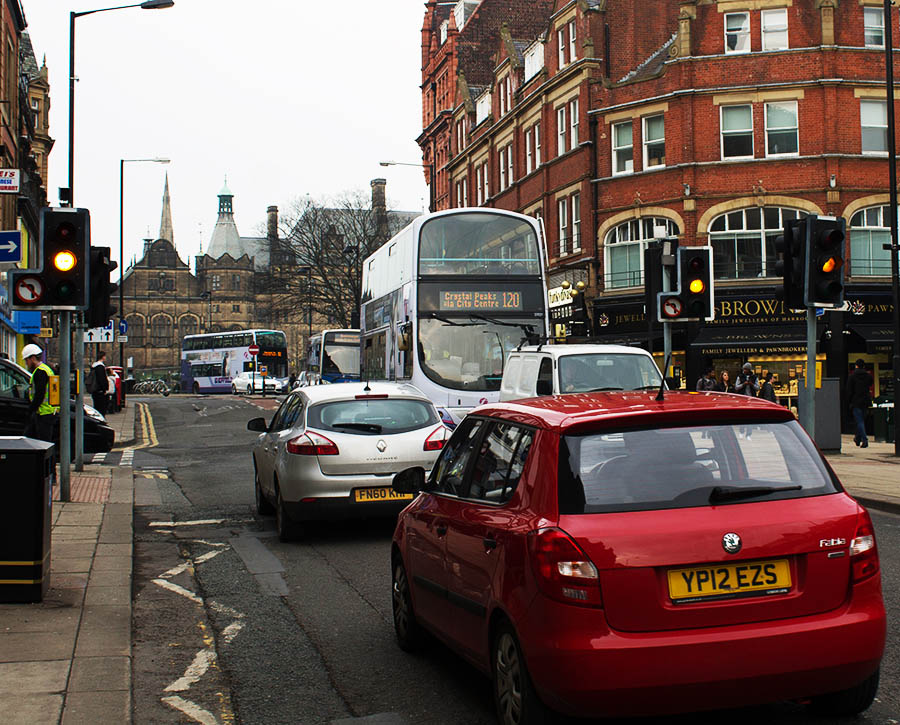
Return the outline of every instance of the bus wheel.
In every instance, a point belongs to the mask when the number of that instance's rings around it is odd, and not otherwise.
[[[199,395],[200,393],[199,385],[196,381],[195,383],[194,381],[192,390],[194,395]]]

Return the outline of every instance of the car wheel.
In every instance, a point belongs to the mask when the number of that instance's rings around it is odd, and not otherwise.
[[[401,649],[407,652],[415,652],[420,650],[424,642],[424,633],[416,618],[413,610],[408,578],[403,563],[398,556],[393,565],[392,586],[392,606],[394,627],[398,643]]]
[[[259,514],[265,516],[270,516],[275,513],[275,509],[265,495],[261,489],[258,472],[255,469],[254,474],[255,499],[256,509]]]
[[[232,388],[232,395],[237,395],[238,393],[236,386],[233,383]]]
[[[295,540],[299,534],[299,528],[297,524],[291,520],[290,516],[286,510],[284,504],[280,489],[276,481],[276,503],[275,507],[276,527],[280,542],[289,542]]]
[[[879,684],[880,670],[876,670],[872,675],[862,682],[855,686],[842,691],[812,698],[810,709],[819,714],[824,714],[840,716],[850,716],[859,714],[869,708],[876,696]]]
[[[492,652],[492,667],[494,698],[498,719],[501,725],[537,725],[549,722],[547,709],[536,694],[530,679],[520,645],[513,629],[508,623],[503,623],[494,637]]]

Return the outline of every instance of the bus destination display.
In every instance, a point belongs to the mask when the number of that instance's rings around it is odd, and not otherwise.
[[[440,310],[445,311],[519,311],[523,309],[523,297],[521,291],[455,290],[440,290]]]

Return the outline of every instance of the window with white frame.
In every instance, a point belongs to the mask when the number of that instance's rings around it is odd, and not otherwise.
[[[446,41],[448,36],[449,20],[444,20],[441,24],[439,29],[440,37],[440,44],[443,45]]]
[[[890,250],[883,249],[885,244],[890,244],[891,239],[889,205],[865,208],[855,213],[850,221],[850,273],[854,276],[888,276],[891,272]]]
[[[534,131],[532,127],[525,130],[524,136],[525,142],[526,167],[525,169],[526,175],[531,173],[536,167],[534,163],[534,154],[533,139]]]
[[[481,206],[485,200],[483,194],[483,182],[482,178],[484,165],[477,165],[475,171],[476,195],[476,205]]]
[[[633,172],[633,132],[632,121],[617,123],[612,125],[612,138],[613,174],[623,174]]]
[[[753,130],[752,105],[722,106],[720,111],[721,115],[720,121],[722,158],[753,158]]]
[[[535,168],[539,167],[542,163],[541,148],[541,124],[539,120],[533,127],[534,135],[534,150]]]
[[[499,81],[499,111],[501,117],[511,110],[511,77],[508,73],[504,78]]]
[[[569,41],[569,62],[573,62],[577,59],[576,44],[576,22],[574,19],[568,23]]]
[[[887,130],[887,108],[886,101],[874,100],[860,100],[861,135],[861,150],[863,154],[883,154],[888,152],[887,143],[888,139]]]
[[[766,148],[766,156],[789,155],[796,155],[799,149],[798,136],[798,105],[796,101],[774,102],[765,104]]]
[[[475,103],[476,117],[476,125],[479,124],[490,116],[491,112],[491,93],[487,90],[477,98]]]
[[[570,198],[571,226],[572,248],[573,253],[581,251],[581,225],[580,202],[580,193],[573,193]]]
[[[761,14],[762,40],[762,50],[779,50],[789,48],[788,37],[788,21],[787,8],[778,8],[780,9],[763,10]]]
[[[557,132],[558,136],[557,149],[557,155],[560,156],[566,152],[567,148],[567,136],[566,107],[562,106],[557,109]]]
[[[884,48],[884,17],[883,8],[863,7],[864,33],[865,47]]]
[[[579,143],[579,102],[577,98],[568,103],[568,109],[570,128],[569,146],[572,150],[577,147]]]
[[[467,179],[464,177],[456,181],[456,203],[457,207],[468,207],[468,200]]]
[[[498,151],[498,160],[500,176],[500,192],[506,189],[511,185],[514,180],[513,171],[513,161],[512,144],[507,144]]]
[[[643,169],[660,168],[666,164],[665,150],[665,128],[663,115],[658,115],[643,118]]]
[[[524,53],[524,78],[526,82],[542,70],[544,66],[544,47],[543,43],[539,41],[535,41],[532,45],[527,48]]]
[[[558,66],[561,70],[566,64],[566,49],[567,47],[566,42],[565,29],[563,28],[557,31],[558,53]]]
[[[746,53],[750,52],[750,21],[748,12],[742,12],[738,13],[725,13],[725,53],[729,54]]]
[[[763,278],[777,276],[775,265],[778,256],[775,247],[775,238],[783,233],[785,223],[806,216],[806,212],[788,208],[774,207],[749,207],[720,215],[713,220],[709,228],[709,242],[713,249],[715,279]]]
[[[648,242],[658,238],[662,226],[665,230],[665,236],[676,236],[680,233],[677,224],[665,217],[647,217],[623,222],[612,229],[605,235],[604,248],[605,289],[641,286],[644,281],[643,258]]]
[[[513,147],[512,143],[509,143],[506,148],[507,177],[509,185],[515,182],[514,167],[514,162]]]
[[[563,256],[569,253],[568,224],[568,198],[564,197],[557,200],[558,212],[558,228],[559,256]]]
[[[466,130],[465,126],[466,122],[465,119],[459,119],[456,124],[456,143],[457,147],[456,150],[458,154],[465,148],[466,138]]]
[[[489,163],[487,160],[482,163],[482,197],[485,202],[489,199],[490,195],[489,172]]]

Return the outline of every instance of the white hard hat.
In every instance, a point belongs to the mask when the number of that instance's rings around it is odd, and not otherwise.
[[[33,356],[38,356],[42,355],[42,349],[37,345],[32,343],[25,346],[22,351],[22,358],[26,359]]]

